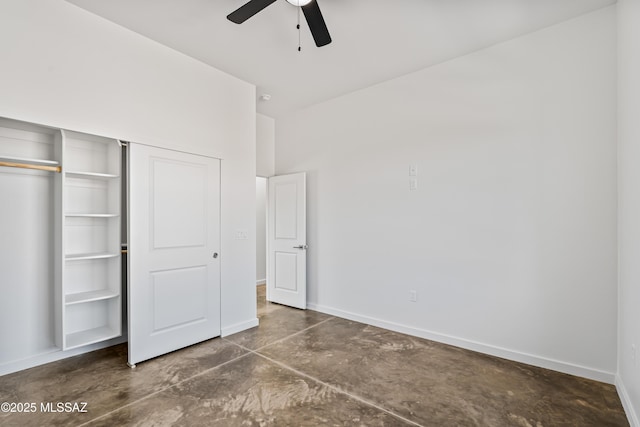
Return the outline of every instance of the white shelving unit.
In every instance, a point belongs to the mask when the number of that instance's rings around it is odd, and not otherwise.
[[[62,349],[66,350],[121,336],[121,284],[120,213],[121,163],[120,146],[116,140],[62,130],[62,162],[63,166],[62,187],[61,261]]]

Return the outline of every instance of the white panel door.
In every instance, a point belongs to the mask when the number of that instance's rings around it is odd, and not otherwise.
[[[220,161],[216,159],[136,144],[130,144],[128,169],[129,177],[129,229],[128,250],[129,272],[128,280],[129,364],[134,364],[220,335],[220,259],[218,255],[220,244]]]
[[[268,261],[267,300],[306,310],[306,177],[305,173],[269,177],[268,202]]]

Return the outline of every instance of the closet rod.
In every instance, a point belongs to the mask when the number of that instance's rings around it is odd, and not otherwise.
[[[46,166],[29,164],[23,163],[19,163],[0,161],[0,166],[20,168],[39,170],[61,173],[61,166]]]

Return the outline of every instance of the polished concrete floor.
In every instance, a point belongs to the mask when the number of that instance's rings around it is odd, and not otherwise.
[[[258,294],[259,327],[225,338],[211,340],[140,364],[133,370],[126,366],[126,346],[118,346],[0,377],[0,402],[36,403],[36,412],[16,414],[0,412],[0,426],[21,426],[89,425],[94,426],[498,426],[535,427],[562,426],[629,426],[613,386],[488,356],[396,333],[311,311],[300,311],[266,302],[262,289]],[[52,412],[58,402],[71,404],[65,408],[76,412]]]

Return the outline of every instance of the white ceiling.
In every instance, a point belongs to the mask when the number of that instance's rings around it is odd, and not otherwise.
[[[269,102],[257,100],[258,112],[274,117],[457,57],[615,3],[616,0],[318,0],[333,41],[329,46],[316,48],[302,15],[302,52],[297,52],[298,34],[296,29],[298,9],[283,0],[279,0],[241,25],[231,23],[225,17],[248,0],[66,0],[85,9],[257,86],[257,97],[266,92],[272,96]]]

